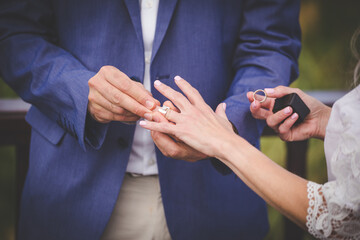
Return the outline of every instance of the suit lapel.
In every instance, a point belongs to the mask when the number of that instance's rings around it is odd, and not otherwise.
[[[138,0],[124,0],[125,4],[127,8],[132,22],[138,39],[142,47],[143,47],[143,41],[141,23],[140,8]]]
[[[156,31],[154,39],[152,54],[152,59],[154,58],[156,54],[159,49],[167,30],[174,12],[176,5],[176,4],[178,0],[160,0],[159,5],[157,21],[156,26]]]

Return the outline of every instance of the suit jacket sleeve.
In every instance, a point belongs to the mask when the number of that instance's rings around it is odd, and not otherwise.
[[[34,106],[47,117],[60,125],[66,131],[78,139],[79,143],[85,151],[87,145],[99,149],[104,138],[107,126],[88,120],[86,130],[85,125],[87,116],[88,90],[87,82],[95,73],[82,64],[77,58],[58,46],[58,40],[54,31],[55,27],[52,18],[51,1],[22,1],[17,0],[13,1],[2,1],[0,8],[0,74],[4,79],[19,95],[22,99]]]
[[[227,115],[229,119],[236,127],[240,135],[252,144],[259,147],[259,139],[265,125],[264,121],[255,120],[251,115],[249,108],[249,102],[246,96],[247,91],[254,91],[258,89],[271,88],[280,85],[288,85],[295,80],[298,75],[297,61],[301,46],[300,41],[301,35],[298,21],[299,15],[300,1],[294,0],[246,0],[243,13],[242,24],[238,37],[235,55],[233,62],[233,67],[235,70],[235,76],[225,101],[227,105]],[[226,167],[219,162],[212,161],[216,168],[224,173],[230,172]]]

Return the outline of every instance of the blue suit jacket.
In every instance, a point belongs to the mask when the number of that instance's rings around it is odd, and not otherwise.
[[[33,128],[31,142],[30,165],[23,193],[19,231],[20,239],[99,239],[108,221],[117,198],[125,171],[133,139],[134,127],[117,122],[102,125],[87,117],[88,89],[87,81],[104,65],[113,65],[134,79],[143,80],[144,72],[144,53],[138,0],[10,0],[1,2],[0,13],[0,69],[2,77],[23,99],[33,105],[27,116],[27,120]],[[226,101],[228,118],[236,125],[241,135],[256,146],[264,124],[253,119],[249,112],[249,104],[245,95],[248,90],[288,84],[297,77],[297,58],[300,50],[298,18],[299,1],[289,0],[160,0],[151,66],[151,81],[159,79],[175,88],[172,77],[179,75],[188,80],[203,96],[206,102],[213,107],[222,101]],[[157,149],[157,157],[162,195],[168,226],[173,239],[261,239],[267,234],[268,226],[265,203],[238,178],[233,173],[223,176],[220,172],[225,168],[216,162],[217,171],[208,159],[192,163],[166,158]],[[153,90],[154,97],[162,102],[165,98]]]

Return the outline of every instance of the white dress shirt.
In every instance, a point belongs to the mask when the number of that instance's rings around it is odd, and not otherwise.
[[[145,175],[149,175],[158,174],[158,171],[156,158],[155,147],[149,131],[139,126],[139,122],[137,122],[136,127],[132,149],[130,154],[128,166],[126,171],[128,172]],[[139,0],[140,4],[141,14],[141,20],[144,50],[145,64],[144,83],[143,81],[144,86],[147,90],[151,91],[150,71],[150,66],[152,51],[153,43],[155,34],[156,24],[159,2],[159,0]]]

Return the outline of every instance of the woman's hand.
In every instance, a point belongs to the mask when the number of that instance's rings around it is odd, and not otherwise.
[[[208,156],[194,149],[176,137],[172,135],[165,134],[157,131],[151,131],[151,135],[153,140],[155,144],[164,156],[176,159],[182,160],[190,162],[195,162],[207,158]],[[157,107],[154,111],[153,109],[152,120],[156,122],[164,122],[169,123],[169,122],[162,113],[157,110],[161,107]],[[174,111],[180,112],[170,101],[166,101],[163,105],[168,107]]]
[[[140,125],[145,128],[150,130],[164,133],[175,137],[198,151],[199,151],[208,156],[217,157],[221,152],[221,146],[224,141],[228,141],[232,137],[236,136],[233,131],[231,123],[227,119],[225,112],[226,105],[222,103],[218,106],[215,113],[205,102],[198,91],[194,88],[185,80],[177,76],[175,78],[175,82],[185,95],[185,96],[164,84],[159,81],[155,81],[154,85],[156,89],[171,101],[175,105],[179,112],[172,109],[168,110],[164,117],[169,121],[154,122],[146,121],[141,121]]]
[[[302,91],[298,89],[283,86],[279,86],[272,89],[265,89],[268,96],[265,102],[261,103],[258,101],[253,99],[253,92],[248,92],[247,97],[251,103],[250,110],[254,118],[266,120],[268,126],[278,133],[280,138],[285,141],[297,141],[307,139],[313,137],[324,139],[326,128],[330,115],[331,109],[316,99],[306,94]],[[291,107],[287,107],[275,113],[272,112],[275,103],[275,99],[294,92],[298,94],[299,96],[310,109],[310,113],[300,125],[293,125],[299,117],[297,113],[293,113],[293,109]]]

